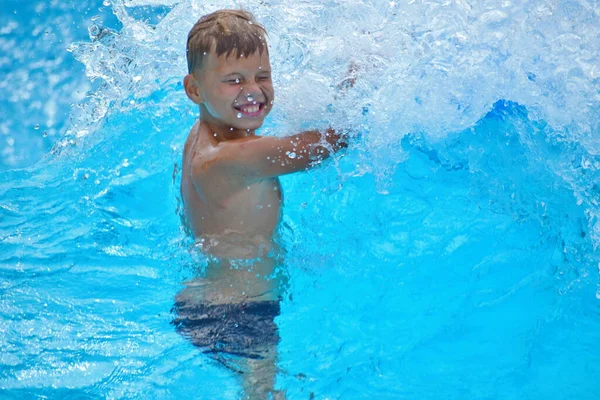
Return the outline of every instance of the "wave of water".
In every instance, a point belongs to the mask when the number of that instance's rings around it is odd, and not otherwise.
[[[92,43],[77,43],[70,48],[74,56],[85,64],[88,77],[103,84],[81,107],[67,138],[58,145],[63,147],[73,138],[88,137],[110,112],[143,112],[144,105],[136,104],[138,99],[160,98],[162,109],[172,108],[188,114],[194,112],[181,90],[181,78],[185,73],[184,49],[187,32],[199,16],[219,8],[244,7],[253,12],[269,31],[271,55],[277,90],[277,103],[268,132],[279,135],[299,130],[304,126],[329,124],[342,128],[369,129],[361,145],[362,154],[360,170],[373,172],[383,180],[393,166],[405,159],[398,146],[400,138],[411,133],[421,134],[428,142],[441,144],[449,135],[474,126],[499,100],[515,102],[527,108],[527,119],[536,123],[536,136],[521,135],[521,142],[531,155],[569,184],[579,202],[585,203],[594,240],[600,240],[598,180],[600,176],[600,84],[599,53],[600,17],[597,4],[587,1],[552,2],[436,1],[304,2],[266,1],[258,3],[239,1],[132,1],[113,1],[112,8],[124,27],[119,33],[96,25],[90,29]],[[170,9],[156,24],[132,17],[159,4]],[[346,78],[350,64],[356,66],[358,79],[352,91],[340,96],[336,88]]]

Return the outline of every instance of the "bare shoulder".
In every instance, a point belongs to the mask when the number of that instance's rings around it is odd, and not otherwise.
[[[190,150],[193,146],[193,145],[196,140],[197,136],[197,132],[199,128],[199,122],[196,122],[192,127],[189,132],[186,140],[184,146],[183,154],[184,160],[184,162],[188,160],[189,156]]]
[[[211,175],[219,175],[220,170],[219,166],[223,165],[226,158],[225,154],[228,147],[216,142],[212,139],[212,134],[209,128],[201,123],[197,123],[191,131],[188,141],[189,148],[185,150],[190,168],[193,176],[197,178],[207,174],[209,170]]]
[[[189,164],[194,167],[205,162],[208,155],[211,153],[209,143],[207,139],[207,128],[203,126],[200,122],[197,122],[191,129],[184,148],[184,157]]]

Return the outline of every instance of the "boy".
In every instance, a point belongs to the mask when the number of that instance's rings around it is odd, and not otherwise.
[[[181,188],[186,223],[204,252],[213,260],[207,267],[204,278],[188,285],[177,297],[178,330],[192,339],[193,343],[231,367],[231,361],[224,362],[226,354],[237,355],[242,366],[245,392],[250,398],[263,399],[270,393],[278,398],[282,394],[273,392],[275,369],[275,353],[278,337],[273,319],[278,315],[283,279],[275,273],[276,261],[270,255],[275,249],[274,235],[281,215],[282,195],[278,176],[305,170],[347,146],[342,136],[332,130],[322,133],[313,131],[282,138],[257,136],[254,131],[259,128],[272,108],[274,97],[265,29],[247,12],[240,10],[220,10],[201,18],[190,31],[187,44],[188,74],[184,80],[185,93],[199,108],[200,118],[191,130],[184,149]]]

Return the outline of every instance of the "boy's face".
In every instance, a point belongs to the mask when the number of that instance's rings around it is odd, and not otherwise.
[[[238,58],[234,55],[217,57],[214,53],[210,53],[205,56],[202,69],[194,74],[198,85],[198,91],[200,102],[206,109],[208,115],[201,116],[210,123],[231,128],[247,130],[254,130],[260,127],[271,109],[274,98],[274,91],[271,78],[271,68],[267,51],[263,51],[261,55],[258,51],[253,54]]]

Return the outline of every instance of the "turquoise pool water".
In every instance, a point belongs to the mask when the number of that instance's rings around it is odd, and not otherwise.
[[[51,3],[37,13],[41,27],[60,26],[65,50],[44,47],[39,36],[24,37],[30,20],[14,1],[3,11],[0,44],[9,53],[32,48],[43,61],[37,66],[2,61],[1,72],[10,78],[28,76],[45,90],[40,104],[7,96],[2,100],[0,198],[0,398],[157,398],[238,399],[241,393],[238,378],[206,357],[176,333],[170,323],[174,296],[205,262],[181,231],[178,213],[178,170],[183,142],[196,114],[181,90],[185,34],[198,15],[222,6],[241,5],[251,9],[271,32],[271,55],[276,73],[277,107],[263,131],[279,136],[306,126],[355,126],[362,134],[344,156],[315,170],[281,179],[286,198],[282,228],[291,285],[277,321],[280,330],[278,386],[292,399],[596,399],[600,397],[600,299],[598,274],[600,145],[599,134],[598,6],[594,3],[390,2],[174,2],[136,1],[66,5]],[[355,89],[341,97],[334,89],[344,77],[350,59],[361,68]],[[43,85],[51,74],[59,75],[53,86]],[[1,88],[9,90],[17,79],[8,79]],[[80,31],[89,25],[87,39]]]

